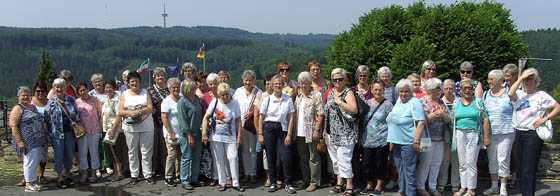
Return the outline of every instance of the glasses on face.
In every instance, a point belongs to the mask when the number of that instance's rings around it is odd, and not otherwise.
[[[45,91],[41,89],[38,89],[34,91],[37,93],[44,93]]]
[[[473,90],[473,87],[471,86],[465,86],[461,88],[464,90]]]
[[[332,78],[332,81],[335,83],[342,82],[343,80],[343,78]]]
[[[463,74],[470,74],[473,72],[469,70],[461,70],[460,73]]]
[[[365,78],[369,76],[365,74],[361,74],[359,75],[358,76],[358,77],[363,78]]]
[[[291,69],[287,68],[283,68],[278,70],[281,72],[287,72]]]
[[[434,67],[430,67],[432,68],[428,68],[425,70],[432,71],[436,71],[436,68]]]

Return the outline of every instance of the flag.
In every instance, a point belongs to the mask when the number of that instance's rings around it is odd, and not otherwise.
[[[149,69],[150,60],[148,57],[148,59],[141,63],[138,67],[136,71],[137,72],[140,74],[142,74],[146,73]]]
[[[196,58],[204,60],[202,59],[205,59],[205,50],[204,52],[205,45],[203,42],[202,45],[199,49],[199,50],[196,55]]]

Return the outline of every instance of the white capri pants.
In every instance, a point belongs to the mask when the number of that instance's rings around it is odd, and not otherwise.
[[[125,131],[126,142],[128,147],[129,164],[131,175],[131,177],[137,178],[139,175],[140,157],[138,157],[138,151],[140,151],[141,157],[142,171],[144,178],[150,178],[152,175],[151,171],[152,169],[151,165],[152,161],[153,145],[153,138],[154,134],[153,131],[139,132],[133,132]]]
[[[510,177],[510,163],[511,151],[513,143],[515,139],[515,133],[510,133],[506,134],[496,134],[491,136],[491,144],[488,150],[489,170],[490,174],[495,175],[497,174],[500,177]]]
[[[90,169],[95,170],[99,169],[100,165],[99,156],[99,141],[101,136],[102,135],[98,132],[94,133],[86,133],[85,135],[78,139],[78,149],[80,162],[79,169],[81,170],[85,170]],[[91,165],[88,164],[88,155],[89,153],[91,164]]]
[[[228,167],[229,165],[229,171],[231,172],[232,184],[233,187],[239,187],[238,168],[238,152],[236,143],[229,143],[212,141],[210,142],[212,153],[216,167],[218,178],[218,183],[223,186],[226,184],[227,175]]]
[[[349,179],[353,177],[352,166],[352,160],[354,145],[353,143],[345,146],[338,146],[328,143],[327,144],[327,149],[332,162],[333,168],[333,172],[334,174],[346,179]],[[330,138],[325,138],[327,142],[330,141]]]
[[[24,178],[26,182],[35,182],[37,179],[37,168],[40,162],[43,161],[47,154],[43,154],[46,147],[38,147],[32,149],[27,152],[27,154],[23,154],[23,168]]]
[[[417,189],[425,190],[426,179],[428,182],[428,188],[433,191],[437,190],[437,181],[439,173],[440,168],[443,160],[444,142],[442,141],[432,141],[431,146],[428,150],[420,154],[416,172],[417,182]]]
[[[459,165],[459,169],[461,185],[462,188],[475,189],[477,185],[477,162],[478,154],[480,150],[479,137],[479,132],[465,132],[458,130],[456,132],[456,140],[457,150]]]

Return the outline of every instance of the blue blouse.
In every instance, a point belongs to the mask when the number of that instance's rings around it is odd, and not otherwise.
[[[74,130],[64,130],[73,127],[68,123],[72,123],[70,120],[64,121],[65,115],[66,115],[60,106],[58,97],[54,97],[49,100],[47,104],[47,113],[46,111],[47,116],[46,118],[48,122],[48,128],[53,139],[64,139],[64,134],[70,132],[71,134]],[[80,121],[79,115],[77,111],[74,98],[70,96],[64,96],[64,105],[73,121],[78,122]]]

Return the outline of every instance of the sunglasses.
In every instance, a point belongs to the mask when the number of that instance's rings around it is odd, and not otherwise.
[[[343,80],[343,78],[334,78],[331,80],[335,83],[342,82]]]
[[[460,73],[463,74],[469,74],[473,72],[471,71],[465,70],[461,70]]]
[[[436,71],[436,68],[427,68],[426,70],[432,71]]]
[[[369,76],[364,74],[362,75],[358,75],[358,77],[363,77],[364,78]]]
[[[280,72],[286,72],[290,70],[289,68],[285,68],[283,69],[279,69]]]

